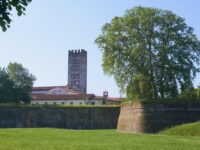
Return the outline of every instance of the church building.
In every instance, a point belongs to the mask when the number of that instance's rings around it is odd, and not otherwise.
[[[34,104],[58,104],[77,105],[94,105],[115,104],[119,104],[124,100],[121,98],[113,98],[108,96],[108,92],[104,91],[102,96],[97,96],[94,94],[87,94],[87,53],[86,51],[82,49],[83,50],[69,50],[68,53],[68,85],[64,86],[55,86],[37,87],[33,87],[31,94],[31,99],[32,97],[31,103]]]

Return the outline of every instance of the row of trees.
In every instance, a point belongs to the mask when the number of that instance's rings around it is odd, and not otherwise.
[[[29,73],[28,69],[24,68],[21,64],[15,63],[10,63],[7,68],[0,68],[0,103],[6,103],[15,102],[19,103],[20,102],[29,103],[31,99],[30,97],[30,93],[32,89],[33,83],[36,79],[35,76],[30,73]]]
[[[200,86],[199,86],[196,88],[191,87],[184,91],[185,92],[180,92],[179,96],[178,97],[178,98],[183,99],[193,99],[194,100],[195,99],[200,100]]]
[[[188,89],[193,89],[193,80],[199,71],[200,57],[200,42],[193,32],[193,28],[187,25],[184,19],[176,15],[170,11],[144,7],[137,7],[127,11],[123,17],[115,17],[110,23],[106,23],[102,28],[102,32],[95,41],[103,53],[103,70],[107,75],[114,76],[115,80],[121,91],[126,94],[129,98],[152,99],[161,99],[178,97],[181,94],[187,93]]]

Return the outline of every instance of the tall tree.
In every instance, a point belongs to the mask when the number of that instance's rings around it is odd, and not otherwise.
[[[20,16],[23,14],[25,14],[26,6],[33,0],[0,0],[0,26],[4,32],[5,31],[10,27],[11,20],[10,16],[12,15],[11,12],[14,8],[17,12],[17,15]]]
[[[11,80],[10,80],[8,75],[5,69],[1,69],[0,67],[0,103],[8,103],[13,101],[14,99],[14,94],[13,96],[14,90],[13,85],[14,87],[14,82]]]
[[[14,91],[16,92],[12,93],[15,95],[15,99],[18,101],[22,101],[26,103],[30,102],[30,93],[32,89],[33,83],[35,80],[36,79],[35,76],[30,73],[29,73],[28,69],[24,68],[21,64],[15,63],[10,63],[7,68],[7,72],[10,79],[11,80],[14,82]]]
[[[135,7],[135,8],[128,10],[123,17],[114,17],[111,22],[104,25],[102,29],[102,32],[95,41],[96,43],[102,51],[103,55],[103,69],[106,74],[111,76],[113,75],[121,91],[127,94],[127,96],[131,98],[136,97],[146,99],[153,99],[171,97],[177,97],[179,90],[183,91],[192,86],[192,82],[198,71],[199,73],[200,53],[200,42],[193,32],[193,28],[186,25],[185,20],[170,11],[158,9],[142,7]]]

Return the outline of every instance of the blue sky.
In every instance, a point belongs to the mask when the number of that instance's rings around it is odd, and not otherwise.
[[[186,19],[186,23],[195,29],[195,33],[200,39],[200,16],[199,18],[200,10],[200,0],[194,0],[190,1],[188,0],[143,0],[83,0],[35,0],[27,7],[26,16],[18,17],[13,13],[11,27],[7,32],[0,31],[0,67],[4,67],[8,65],[9,62],[16,62],[21,63],[33,73],[38,78],[34,85],[36,86],[67,85],[67,57],[69,49],[85,49],[88,53],[88,93],[93,93],[101,96],[104,90],[108,90],[110,96],[114,96],[116,97],[120,96],[119,91],[112,77],[105,76],[101,67],[102,59],[101,52],[94,43],[95,38],[100,34],[102,25],[110,21],[115,16],[122,16],[126,10],[136,6],[145,6],[170,10],[176,14]],[[198,74],[194,82],[195,87],[200,84],[200,74]]]

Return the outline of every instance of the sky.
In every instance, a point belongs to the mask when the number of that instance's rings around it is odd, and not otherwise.
[[[104,74],[101,66],[102,62],[102,53],[94,42],[94,41],[101,32],[101,28],[105,23],[109,23],[115,16],[123,16],[126,10],[139,6],[151,7],[170,10],[179,16],[185,18],[187,25],[194,28],[194,32],[200,40],[200,1],[198,0],[116,0],[55,0],[33,0],[27,8],[25,16],[19,17],[13,12],[12,18],[11,28],[4,32],[0,31],[0,67],[6,67],[11,62],[15,62],[20,63],[36,76],[37,80],[35,81],[34,86],[52,86],[67,85],[68,63],[68,50],[77,49],[85,49],[88,53],[88,74],[87,89],[88,93],[93,93],[97,95],[102,95],[105,90],[109,91],[109,96],[118,97],[120,96],[119,90],[113,78],[114,77],[109,77]],[[196,86],[200,84],[200,75],[199,73],[194,81],[194,85]]]

